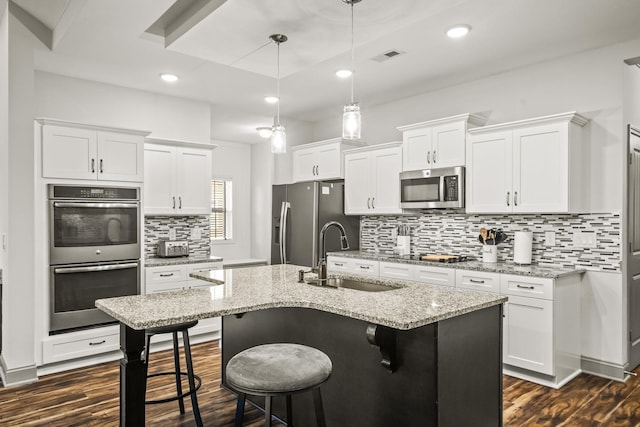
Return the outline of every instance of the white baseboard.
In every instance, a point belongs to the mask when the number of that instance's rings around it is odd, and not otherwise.
[[[8,387],[32,383],[38,380],[37,370],[35,365],[13,369],[8,369],[5,362],[4,357],[0,354],[0,375],[3,386]]]

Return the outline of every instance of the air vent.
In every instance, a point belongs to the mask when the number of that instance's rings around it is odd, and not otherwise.
[[[394,49],[388,51],[376,56],[372,58],[371,59],[377,62],[383,62],[399,56],[407,52],[405,52]]]

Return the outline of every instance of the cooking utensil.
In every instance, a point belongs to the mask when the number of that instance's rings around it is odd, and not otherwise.
[[[495,245],[497,244],[495,239],[496,237],[495,230],[493,229],[492,228],[489,232],[488,236],[489,238],[488,240],[490,245]]]
[[[482,239],[483,244],[486,244],[486,240],[487,240],[488,233],[486,228],[482,227],[480,230],[480,235]]]

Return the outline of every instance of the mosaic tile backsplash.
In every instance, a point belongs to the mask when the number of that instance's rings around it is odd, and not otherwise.
[[[176,240],[187,240],[189,243],[189,256],[206,257],[210,256],[210,242],[209,235],[210,231],[209,218],[206,216],[170,216],[145,216],[145,258],[155,258],[157,253],[157,243],[159,239],[169,239],[169,232],[170,228],[175,228],[176,232]],[[201,235],[201,239],[192,239],[191,234],[195,226],[200,227]]]
[[[414,216],[365,216],[361,218],[360,249],[366,251],[393,254],[393,247],[396,246],[395,237],[398,225],[408,225],[410,230],[412,255],[431,254],[453,254],[470,256],[480,260],[482,244],[478,240],[480,228],[502,228],[509,238],[498,246],[498,261],[513,261],[513,236],[516,231],[533,231],[532,263],[547,266],[577,267],[589,270],[620,271],[621,251],[621,217],[618,213],[557,215],[553,214],[510,215],[477,215],[454,213],[444,211],[435,213],[424,213]],[[596,235],[596,247],[590,248],[573,246],[573,235],[575,231],[594,231]],[[555,233],[555,246],[545,246],[545,235],[547,231]]]

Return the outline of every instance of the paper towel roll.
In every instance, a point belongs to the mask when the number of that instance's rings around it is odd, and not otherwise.
[[[531,264],[532,252],[532,232],[528,231],[523,231],[519,232],[514,232],[514,263],[521,264]]]

